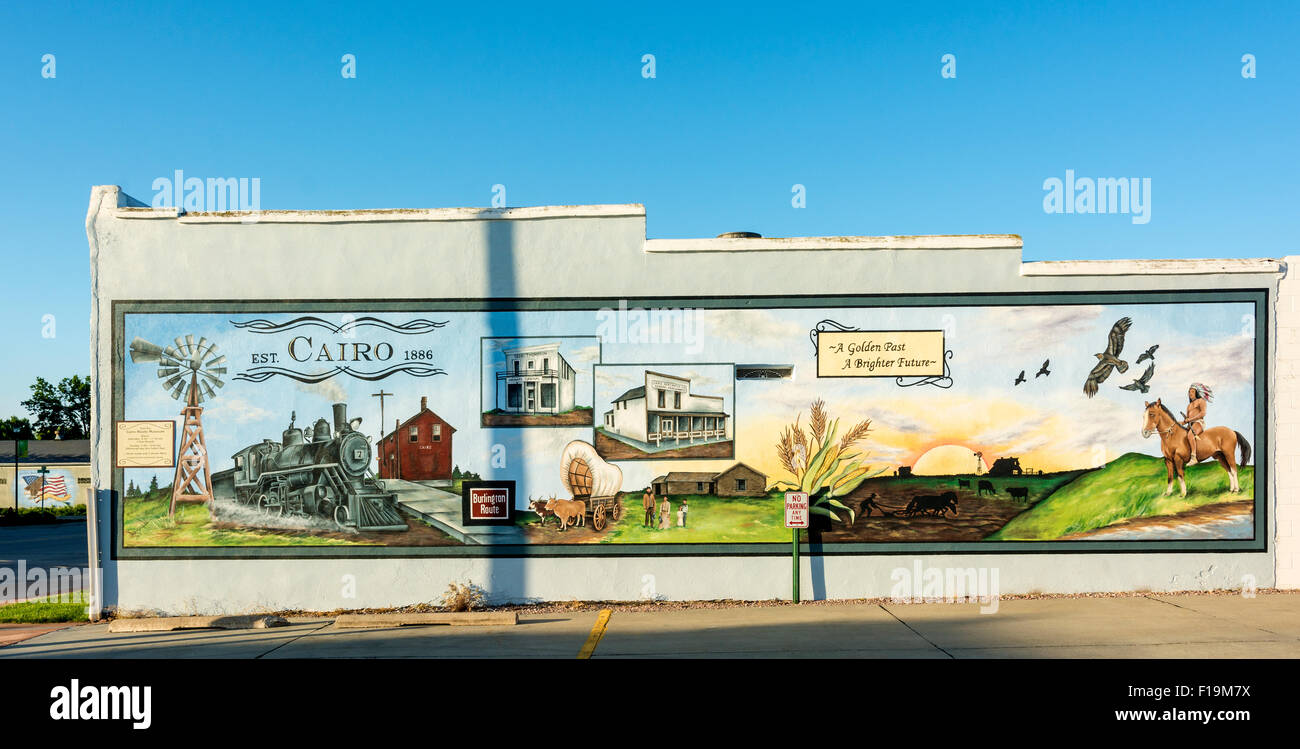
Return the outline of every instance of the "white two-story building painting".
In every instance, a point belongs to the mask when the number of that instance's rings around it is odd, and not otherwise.
[[[647,370],[644,374],[644,384],[627,390],[612,400],[610,409],[603,414],[603,429],[606,434],[637,446],[680,447],[730,441],[732,432],[730,416],[724,409],[724,398],[719,395],[705,395],[691,392],[691,381],[684,377]]]
[[[574,425],[588,425],[592,423],[590,406],[578,406],[576,395],[577,372],[561,352],[562,344],[557,341],[529,345],[515,345],[500,350],[505,362],[497,364],[495,374],[493,408],[483,414],[483,426]]]

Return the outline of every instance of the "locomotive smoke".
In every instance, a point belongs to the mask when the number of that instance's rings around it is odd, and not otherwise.
[[[337,383],[332,380],[328,380],[320,383],[297,383],[293,386],[299,391],[320,397],[331,402],[335,402],[346,401],[348,396],[345,390]]]
[[[219,522],[254,528],[265,528],[289,530],[324,531],[347,533],[357,533],[354,528],[341,528],[331,521],[318,516],[270,516],[253,507],[242,505],[235,501],[227,499],[217,499],[215,503],[214,509]]]

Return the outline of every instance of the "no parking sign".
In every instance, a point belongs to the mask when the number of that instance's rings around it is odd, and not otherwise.
[[[805,492],[785,492],[785,526],[792,529],[792,602],[799,603],[799,579],[800,575],[799,554],[799,529],[807,529],[809,525],[809,509],[810,505],[809,494]]]
[[[785,492],[785,528],[801,528],[805,529],[809,527],[809,494],[805,492]]]

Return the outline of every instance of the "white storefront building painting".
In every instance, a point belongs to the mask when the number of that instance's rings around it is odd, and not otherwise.
[[[604,426],[608,433],[660,447],[665,442],[695,444],[728,440],[729,429],[728,416],[724,411],[724,399],[720,396],[701,395],[690,393],[690,379],[646,370],[644,385],[628,390],[614,400],[611,409],[604,414]]]
[[[575,406],[575,371],[560,353],[559,342],[504,349],[505,368],[497,372],[497,408],[508,413],[533,414],[557,414],[572,410]]]

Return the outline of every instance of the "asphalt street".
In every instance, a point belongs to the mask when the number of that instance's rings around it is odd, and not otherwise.
[[[578,658],[580,653],[595,658],[906,658],[970,659],[987,658],[1300,658],[1300,592],[1263,592],[1250,599],[1239,594],[1176,594],[1003,600],[995,613],[981,613],[980,604],[825,603],[809,605],[669,609],[645,611],[614,610],[603,622],[599,611],[522,614],[516,626],[411,626],[376,629],[341,629],[329,618],[292,618],[290,626],[258,630],[189,630],[170,632],[110,633],[106,624],[68,626],[50,631],[50,625],[8,633],[15,642],[0,649],[0,658],[396,658]]]
[[[0,567],[15,569],[19,560],[24,560],[27,568],[86,567],[88,558],[86,523],[84,519],[68,519],[52,524],[10,527],[0,527]]]

